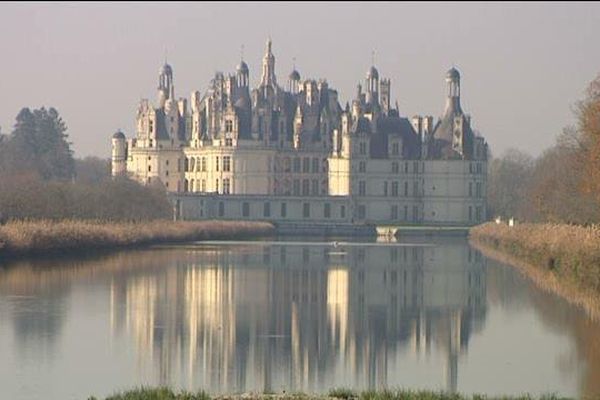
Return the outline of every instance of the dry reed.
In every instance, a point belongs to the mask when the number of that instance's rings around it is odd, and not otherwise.
[[[526,268],[520,268],[539,285],[560,295],[570,301],[583,306],[591,313],[596,315],[600,301],[600,226],[591,226],[587,227],[562,224],[521,224],[511,227],[504,224],[487,223],[470,229],[470,236],[473,242],[515,257],[528,264]],[[500,258],[496,255],[492,258]],[[596,309],[595,313],[591,309]]]
[[[154,243],[213,239],[239,237],[254,235],[259,236],[271,234],[274,230],[273,224],[263,222],[223,221],[153,221],[133,223],[119,223],[69,220],[57,222],[46,220],[39,221],[12,221],[0,227],[0,254],[21,254],[99,248],[130,246]]]

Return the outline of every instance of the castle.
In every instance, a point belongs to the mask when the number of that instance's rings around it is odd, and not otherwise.
[[[336,91],[324,80],[303,79],[294,67],[284,87],[277,82],[272,42],[268,39],[262,63],[260,83],[257,88],[250,89],[249,66],[242,59],[233,75],[215,74],[206,93],[192,92],[189,106],[186,99],[176,99],[172,67],[165,63],[159,74],[157,108],[147,100],[141,101],[137,114],[137,130],[135,138],[128,139],[119,130],[112,138],[112,176],[127,175],[143,183],[162,183],[173,201],[177,218],[188,219],[214,218],[349,223],[453,225],[470,225],[485,220],[487,161],[487,145],[483,137],[475,134],[471,128],[470,117],[463,112],[460,102],[460,74],[454,67],[446,74],[447,94],[445,110],[437,122],[430,116],[415,116],[409,119],[400,115],[397,104],[392,108],[390,79],[381,79],[374,65],[368,70],[363,86],[359,84],[354,99],[342,108]]]

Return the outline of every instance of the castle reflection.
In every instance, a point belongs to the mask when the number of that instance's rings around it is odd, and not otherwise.
[[[293,243],[201,245],[174,252],[172,257],[161,259],[162,265],[130,272],[112,279],[110,285],[111,322],[113,334],[132,338],[137,348],[138,367],[157,366],[157,381],[162,384],[173,384],[193,389],[201,387],[214,393],[224,392],[297,390],[317,392],[336,386],[378,388],[396,385],[399,364],[404,359],[431,360],[439,365],[439,381],[431,384],[453,391],[457,388],[459,358],[465,352],[472,334],[483,327],[486,311],[486,270],[483,257],[463,242],[448,241],[429,245],[354,245],[350,243],[335,247],[325,244]]]

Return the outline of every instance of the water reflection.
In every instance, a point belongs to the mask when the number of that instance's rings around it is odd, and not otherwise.
[[[430,352],[433,345],[442,356],[446,390],[457,390],[458,360],[467,346],[473,331],[481,329],[485,316],[486,279],[484,262],[479,253],[463,245],[449,244],[432,246],[345,246],[334,248],[328,245],[253,245],[245,247],[224,246],[217,248],[203,246],[188,251],[186,261],[176,260],[177,268],[164,269],[160,275],[140,276],[112,281],[110,291],[115,333],[125,330],[134,338],[139,354],[146,357],[141,363],[157,363],[160,384],[172,382],[175,374],[186,373],[188,384],[193,387],[202,386],[214,391],[276,390],[280,389],[318,391],[331,387],[333,381],[364,388],[388,386],[388,359],[402,348],[418,356]]]
[[[426,240],[419,244],[344,243],[335,247],[327,243],[214,243],[150,249],[67,259],[24,261],[0,268],[0,385],[9,398],[87,398],[91,393],[101,397],[118,389],[144,384],[164,384],[194,390],[202,388],[214,393],[256,391],[294,391],[323,392],[336,385],[360,389],[402,386],[488,394],[557,391],[565,395],[600,394],[600,328],[564,301],[540,291],[511,268],[486,259],[462,240]],[[501,378],[495,369],[513,361],[522,368],[503,369]],[[69,386],[59,389],[54,383],[69,376]],[[91,366],[81,360],[95,360]]]

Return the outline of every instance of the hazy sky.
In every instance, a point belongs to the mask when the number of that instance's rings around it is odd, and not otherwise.
[[[240,45],[245,45],[244,57],[250,68],[252,86],[258,82],[266,38],[271,35],[279,84],[285,84],[294,59],[303,78],[324,78],[339,92],[342,105],[354,96],[358,82],[363,80],[375,50],[380,75],[392,79],[392,99],[399,102],[401,115],[428,114],[438,117],[443,110],[445,91],[444,74],[454,63],[462,73],[462,108],[472,115],[472,125],[484,134],[494,154],[515,146],[536,155],[552,144],[562,127],[573,122],[572,105],[583,97],[586,85],[600,73],[600,3],[581,3],[440,4],[355,3],[279,3],[175,4],[171,3],[91,4],[1,3],[0,8],[0,124],[3,133],[11,132],[16,114],[23,107],[55,106],[66,121],[77,156],[110,157],[110,136],[119,127],[130,137],[133,133],[137,106],[140,98],[156,99],[157,76],[167,48],[169,62],[173,67],[176,96],[188,97],[193,90],[205,90],[215,71],[233,72],[240,58]]]

